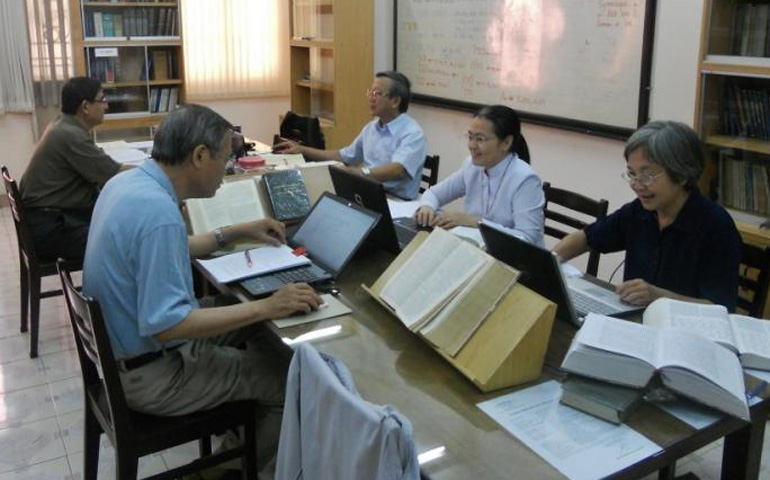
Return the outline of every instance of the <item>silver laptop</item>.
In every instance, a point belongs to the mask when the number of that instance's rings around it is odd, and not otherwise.
[[[590,312],[619,317],[637,313],[644,308],[622,302],[612,288],[585,278],[565,278],[556,255],[552,252],[518,238],[482,222],[479,227],[489,254],[522,272],[519,282],[557,304],[557,318],[581,325],[586,314]]]

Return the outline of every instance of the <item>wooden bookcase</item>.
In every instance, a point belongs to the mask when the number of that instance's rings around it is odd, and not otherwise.
[[[299,114],[318,116],[325,136],[327,149],[340,148],[350,143],[370,119],[366,90],[371,84],[374,72],[373,67],[373,0],[290,0],[290,82],[291,110]]]
[[[114,1],[70,0],[71,27],[75,73],[100,79],[110,106],[104,122],[94,130],[99,141],[115,138],[142,138],[151,136],[151,129],[163,119],[166,113],[185,99],[183,55],[181,33],[181,19],[178,0],[128,0]]]
[[[700,184],[702,191],[726,207],[734,217],[739,230],[745,241],[763,246],[770,245],[770,229],[759,228],[770,216],[770,27],[770,1],[705,0],[704,4],[695,119],[695,124],[706,147],[707,167]],[[764,318],[770,318],[770,308],[766,308]]]

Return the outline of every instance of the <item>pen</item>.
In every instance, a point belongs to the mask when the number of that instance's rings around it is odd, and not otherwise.
[[[252,266],[252,261],[251,259],[249,250],[245,250],[244,252],[247,264],[247,265],[250,269]]]

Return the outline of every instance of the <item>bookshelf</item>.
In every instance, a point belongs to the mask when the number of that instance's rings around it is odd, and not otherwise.
[[[180,103],[184,97],[184,74],[180,16],[178,0],[134,0],[112,1],[70,0],[72,23],[73,52],[76,75],[84,75],[100,79],[110,106],[104,122],[95,129],[95,134],[100,141],[118,138],[127,139],[150,138],[153,128],[163,119],[166,113]]]
[[[299,114],[318,116],[325,136],[327,149],[340,148],[350,143],[370,118],[365,90],[371,85],[374,72],[373,67],[373,0],[290,0],[290,96],[292,111]]]
[[[770,218],[770,1],[705,0],[703,8],[702,31],[696,104],[695,123],[706,148],[707,166],[700,183],[701,190],[727,208],[733,216],[744,241],[762,246],[770,245],[770,230],[759,226]],[[763,316],[770,319],[770,307]]]

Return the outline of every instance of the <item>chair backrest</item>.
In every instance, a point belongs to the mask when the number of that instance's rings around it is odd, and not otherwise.
[[[132,427],[129,421],[130,417],[112,348],[110,343],[101,311],[97,301],[80,293],[72,283],[70,267],[66,261],[59,259],[57,265],[78,354],[87,402],[91,404],[95,413],[109,416],[106,419],[115,431],[106,433],[112,437],[118,432],[129,432]]]
[[[280,135],[281,137],[293,140],[303,145],[320,149],[325,149],[325,140],[318,117],[312,116],[300,115],[288,110],[281,123],[280,128]]]
[[[768,293],[768,287],[770,283],[770,247],[759,247],[743,242],[741,249],[741,260],[739,268],[739,286],[737,307],[750,316],[761,318],[763,313]]]
[[[25,221],[25,214],[20,194],[17,183],[11,176],[6,166],[0,166],[0,167],[11,213],[13,217],[19,251],[20,255],[28,257],[29,261],[36,262],[37,258],[34,247],[34,243]]]
[[[439,155],[427,155],[425,160],[421,177],[420,193],[422,193],[430,187],[436,184],[438,179],[439,165],[440,159]]]
[[[543,186],[545,198],[545,215],[546,223],[544,229],[544,234],[557,239],[562,239],[574,230],[580,230],[586,227],[589,223],[569,215],[565,210],[576,212],[597,220],[606,218],[608,209],[608,201],[604,199],[595,200],[580,194],[551,186],[548,182],[544,182]],[[589,254],[589,258],[586,273],[597,277],[600,253],[592,250]],[[561,211],[550,208],[554,205],[561,206]]]

